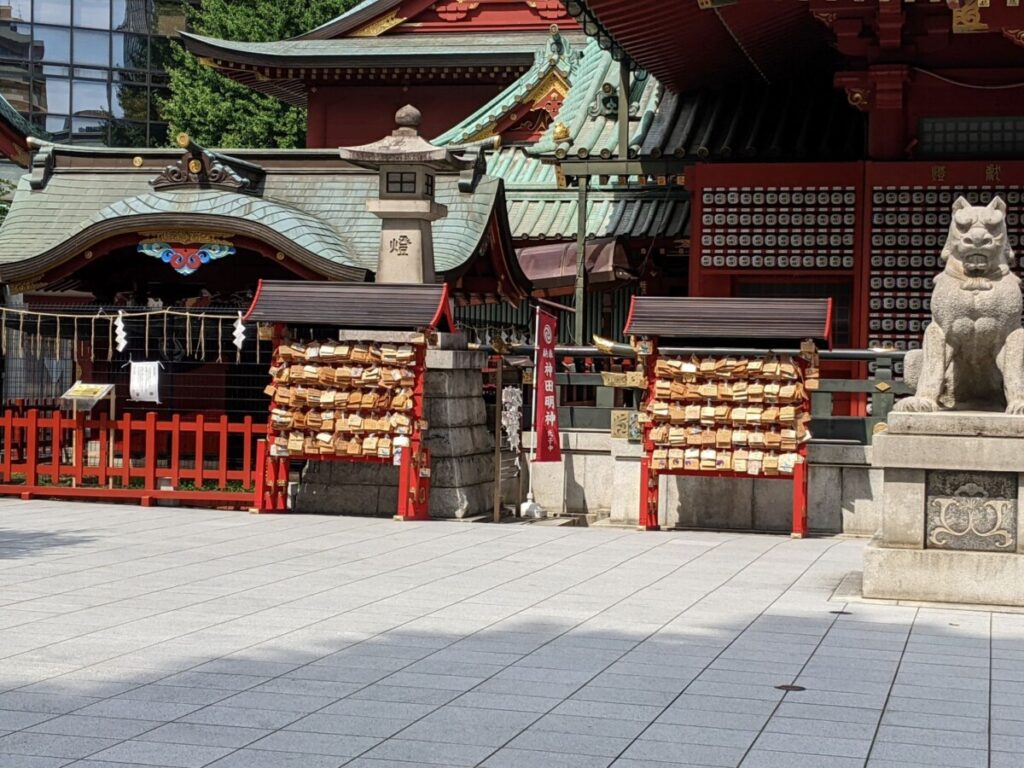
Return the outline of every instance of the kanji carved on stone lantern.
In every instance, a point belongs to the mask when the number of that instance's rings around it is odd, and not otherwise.
[[[448,207],[435,201],[435,174],[473,169],[474,161],[460,158],[447,149],[433,145],[419,135],[420,111],[408,104],[396,112],[396,127],[391,135],[370,144],[340,149],[341,158],[362,167],[378,170],[379,176],[379,197],[367,201],[367,209],[383,220],[376,282],[389,283],[432,283],[436,281],[434,264],[432,222],[447,216]]]

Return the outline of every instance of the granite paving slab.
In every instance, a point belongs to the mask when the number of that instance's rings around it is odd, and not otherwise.
[[[864,541],[842,538],[794,539],[760,534],[477,525],[302,515],[255,516],[221,511],[0,499],[0,768],[403,768],[465,766],[500,768],[915,768],[1021,768],[1024,756],[1024,613],[850,602],[832,594],[860,566]]]

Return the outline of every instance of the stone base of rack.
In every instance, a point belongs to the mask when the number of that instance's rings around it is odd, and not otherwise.
[[[429,425],[425,444],[431,451],[432,465],[430,512],[432,517],[461,519],[491,512],[494,475],[493,436],[487,426],[481,372],[486,363],[486,354],[461,350],[429,350],[426,357],[427,371],[425,381],[425,416]],[[398,468],[394,466],[340,461],[310,461],[304,469],[293,509],[297,512],[392,517],[397,510]]]

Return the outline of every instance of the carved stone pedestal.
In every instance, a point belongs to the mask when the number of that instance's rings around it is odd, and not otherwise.
[[[993,413],[948,411],[937,413],[891,413],[887,431],[874,438],[873,465],[883,470],[882,527],[866,550],[864,562],[864,597],[1024,606],[1024,548],[1021,491],[1024,486],[1024,417]]]

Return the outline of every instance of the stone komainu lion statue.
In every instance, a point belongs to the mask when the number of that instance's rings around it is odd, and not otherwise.
[[[905,362],[905,381],[917,390],[915,395],[896,403],[896,411],[933,412],[942,408],[1003,410],[1011,414],[1024,414],[1024,330],[1021,325],[1022,301],[1019,278],[1010,272],[1014,256],[1008,241],[1005,203],[997,196],[986,206],[973,206],[961,196],[954,203],[948,237],[942,252],[944,271],[936,277],[931,302],[932,320],[925,331],[922,349],[908,352]]]

